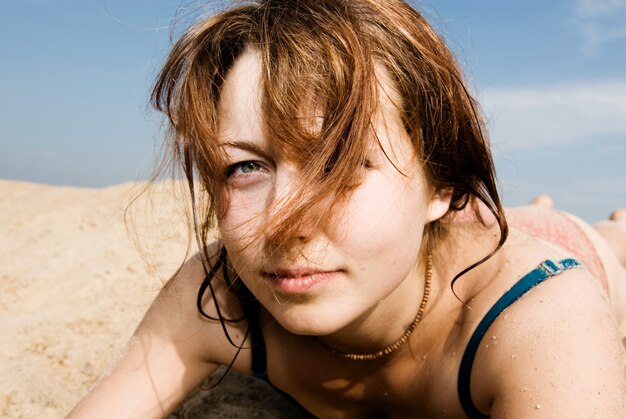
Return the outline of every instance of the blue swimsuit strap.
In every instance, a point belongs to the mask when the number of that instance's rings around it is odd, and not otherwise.
[[[472,400],[470,390],[470,381],[472,365],[481,341],[487,330],[495,320],[503,311],[531,289],[548,278],[559,274],[568,269],[582,266],[577,260],[569,258],[558,262],[547,260],[541,263],[539,267],[528,273],[522,278],[501,297],[487,313],[478,325],[470,339],[463,355],[459,369],[458,382],[458,393],[461,404],[465,412],[471,419],[475,418],[486,419],[490,417],[482,413],[477,409]]]
[[[289,401],[295,408],[301,412],[301,417],[315,418],[290,395],[272,384],[267,373],[267,352],[261,326],[260,319],[261,311],[259,303],[242,281],[239,281],[237,289],[238,295],[245,317],[248,321],[248,331],[250,335],[252,364],[251,368],[253,376],[268,383],[274,389]],[[226,262],[222,262],[223,274],[226,281],[229,286],[233,284],[229,277]],[[220,257],[227,257],[224,250]]]
[[[270,381],[267,374],[266,359],[266,351],[265,344],[257,312],[248,317],[250,327],[251,339],[252,369],[252,372],[255,377],[268,382]]]
[[[256,312],[250,311],[248,316],[251,338],[252,370],[253,376],[266,382],[274,389],[290,402],[301,413],[302,417],[315,418],[290,395],[272,384],[267,373],[267,355],[264,338],[262,332],[260,324],[258,304]],[[249,305],[247,308],[250,309]]]

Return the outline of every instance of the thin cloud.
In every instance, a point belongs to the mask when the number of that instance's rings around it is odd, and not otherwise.
[[[575,3],[573,24],[579,31],[582,36],[583,40],[581,47],[583,51],[589,55],[595,55],[601,49],[604,44],[624,39],[626,39],[626,0],[579,0]]]
[[[575,8],[577,15],[582,18],[592,18],[614,14],[615,12],[624,11],[626,10],[626,0],[578,0],[576,3]]]
[[[582,82],[524,88],[496,88],[486,89],[481,96],[484,111],[488,119],[492,142],[506,149],[533,149],[548,145],[559,145],[586,141],[608,136],[626,138],[626,81]]]

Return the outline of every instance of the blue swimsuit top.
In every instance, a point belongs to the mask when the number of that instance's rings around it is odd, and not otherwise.
[[[460,402],[465,412],[470,419],[488,419],[489,416],[479,411],[472,401],[470,390],[470,381],[473,362],[481,341],[490,326],[503,311],[531,289],[548,278],[559,274],[566,270],[582,266],[576,259],[565,259],[559,262],[548,260],[544,261],[535,269],[526,274],[497,301],[480,322],[472,335],[464,352],[459,369],[457,390]],[[269,380],[266,367],[266,350],[261,328],[258,319],[258,315],[247,315],[250,322],[252,357],[252,371],[254,376],[267,382],[290,401],[307,417],[314,417],[288,394],[273,386]],[[252,308],[248,304],[248,309]]]

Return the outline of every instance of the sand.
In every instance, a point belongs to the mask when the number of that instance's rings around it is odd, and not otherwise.
[[[0,337],[0,418],[58,418],[64,416],[114,362],[157,292],[186,257],[189,240],[181,206],[188,201],[183,197],[175,198],[171,187],[164,184],[157,185],[135,202],[133,222],[125,222],[124,212],[135,192],[141,189],[141,184],[125,184],[103,189],[63,187],[0,180]],[[265,384],[252,378],[230,373],[224,382],[212,391],[200,389],[172,414],[170,418],[205,418],[239,418],[296,418],[300,416],[289,404]]]
[[[142,187],[138,184],[125,184],[102,189],[64,187],[0,180],[0,337],[0,418],[59,418],[67,414],[97,380],[114,362],[157,292],[185,258],[189,235],[180,206],[184,199],[173,199],[171,188],[162,184],[152,188],[150,194],[144,194],[134,205],[136,216],[131,224],[125,221],[124,212],[134,193]],[[272,390],[251,378],[232,374],[215,390],[197,392],[170,417],[190,418],[219,417],[297,417],[296,412]]]

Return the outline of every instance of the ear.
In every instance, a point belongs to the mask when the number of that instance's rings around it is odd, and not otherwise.
[[[431,197],[430,201],[428,205],[426,216],[428,222],[436,221],[442,217],[447,213],[450,206],[452,196],[453,192],[453,187],[449,187],[447,188],[443,188],[436,191],[434,193]]]

